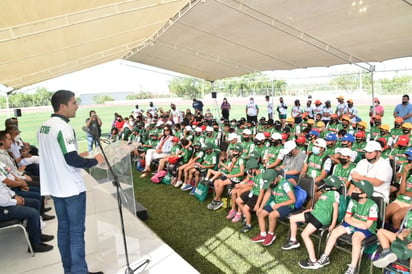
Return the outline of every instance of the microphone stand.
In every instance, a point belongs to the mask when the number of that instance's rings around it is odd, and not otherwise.
[[[126,239],[124,220],[122,206],[122,201],[121,194],[124,198],[126,202],[127,201],[123,189],[122,189],[117,175],[113,170],[112,165],[111,165],[101,144],[100,138],[96,136],[96,139],[94,135],[93,138],[97,141],[103,156],[108,167],[108,169],[113,178],[112,184],[116,187],[117,199],[118,208],[120,217],[122,233],[124,249],[126,260],[126,265],[125,274],[132,274],[140,268],[149,263],[151,261],[148,259],[144,260],[143,262],[134,269],[131,268],[129,261],[128,251]]]

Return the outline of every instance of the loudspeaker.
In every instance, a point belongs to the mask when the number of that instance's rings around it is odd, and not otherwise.
[[[22,116],[21,109],[14,109],[14,116],[17,117],[21,117]]]
[[[149,216],[148,215],[147,209],[142,205],[136,201],[135,200],[136,214],[137,216],[140,220],[145,221],[147,220]]]
[[[212,93],[212,98],[215,99],[217,98],[217,92],[212,92],[211,95]]]

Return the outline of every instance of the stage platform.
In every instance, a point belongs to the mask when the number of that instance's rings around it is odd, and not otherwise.
[[[109,183],[102,185],[97,183],[90,175],[84,172],[87,189],[86,246],[87,259],[89,271],[102,271],[106,274],[117,273],[124,273],[126,265],[117,201],[113,195],[117,190]],[[126,230],[130,264],[134,268],[147,259],[151,260],[148,264],[140,269],[135,273],[199,273],[195,269],[166,244],[140,220],[124,208],[125,230]],[[20,229],[14,229],[0,231],[0,261],[1,273],[30,273],[35,274],[54,273],[63,273],[56,239],[50,242],[55,247],[52,251],[44,253],[36,253],[34,257],[29,253],[22,233]],[[46,221],[47,225],[43,230],[44,234],[57,235],[57,219]],[[50,199],[47,205],[53,207],[53,203]]]

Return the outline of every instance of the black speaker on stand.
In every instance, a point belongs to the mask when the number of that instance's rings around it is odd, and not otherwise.
[[[17,117],[21,117],[22,115],[21,109],[14,109],[14,116]]]
[[[216,99],[217,97],[217,92],[212,92],[211,95],[212,95],[212,99]]]

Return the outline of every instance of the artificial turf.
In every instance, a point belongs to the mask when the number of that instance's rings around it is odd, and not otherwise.
[[[149,218],[146,223],[158,236],[201,273],[344,273],[350,260],[350,255],[337,249],[333,250],[331,256],[331,264],[321,269],[315,270],[306,270],[299,267],[298,262],[307,258],[307,253],[302,240],[300,248],[289,251],[284,251],[280,248],[287,240],[289,227],[284,224],[278,224],[276,231],[277,238],[271,246],[265,247],[258,243],[251,242],[250,238],[260,233],[255,215],[253,221],[253,229],[247,233],[239,233],[241,223],[233,223],[225,219],[228,210],[222,208],[216,211],[208,210],[206,206],[212,199],[212,193],[209,193],[208,199],[204,202],[200,202],[188,193],[169,185],[151,183],[149,177],[139,178],[139,173],[134,170],[135,195],[138,202],[142,203],[148,210]],[[370,260],[364,255],[360,273],[369,273]],[[313,239],[315,246],[317,246],[317,239]],[[376,267],[374,273],[381,273]]]

